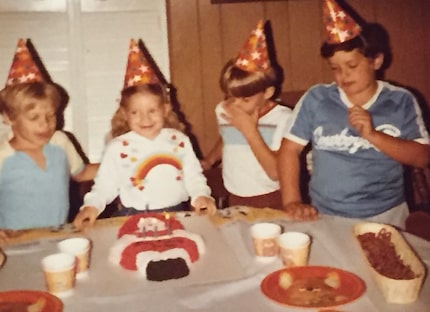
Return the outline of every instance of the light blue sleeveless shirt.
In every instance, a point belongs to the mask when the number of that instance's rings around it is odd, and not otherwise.
[[[67,139],[64,134],[60,133],[53,137],[50,143],[44,146],[43,150],[46,160],[46,168],[42,169],[25,153],[14,150],[7,141],[0,146],[0,229],[19,229],[39,227],[56,226],[65,222],[69,211],[69,182],[71,170],[69,164],[72,158],[68,154],[74,155],[77,151],[67,152],[71,143]],[[75,173],[83,169],[83,162],[77,158],[72,164]],[[53,141],[59,141],[57,145]]]

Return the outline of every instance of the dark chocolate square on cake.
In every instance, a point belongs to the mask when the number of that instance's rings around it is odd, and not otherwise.
[[[155,281],[162,281],[172,279],[178,279],[187,276],[190,272],[188,266],[186,262],[183,258],[174,258],[170,259],[157,261],[150,261],[146,268],[146,275],[148,280]]]

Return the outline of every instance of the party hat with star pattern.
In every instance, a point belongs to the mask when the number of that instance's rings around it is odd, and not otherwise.
[[[29,49],[27,40],[20,38],[18,41],[16,50],[6,83],[6,86],[10,86],[22,83],[33,82],[40,82],[47,81],[43,73],[44,71],[40,68],[41,64],[38,65]]]
[[[354,38],[361,33],[361,28],[359,24],[343,9],[340,6],[335,0],[323,0],[323,20],[326,28],[327,34],[326,42],[330,44],[339,44]]]
[[[237,58],[235,62],[235,66],[245,71],[250,72],[261,72],[267,70],[271,66],[268,54],[267,48],[266,37],[264,31],[264,25],[263,21],[259,21],[255,29],[252,31],[250,36],[241,49],[238,54]]]
[[[129,52],[124,83],[124,89],[133,86],[144,84],[166,84],[165,80],[155,63],[147,51],[141,40],[137,41],[135,39],[131,39],[129,48]]]

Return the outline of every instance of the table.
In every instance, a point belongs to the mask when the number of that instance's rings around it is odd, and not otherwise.
[[[265,276],[271,272],[283,268],[279,259],[271,263],[259,263],[253,255],[249,229],[250,223],[231,218],[230,222],[206,233],[217,238],[217,248],[226,248],[229,257],[226,261],[230,264],[227,268],[221,259],[207,261],[205,271],[218,273],[209,274],[211,282],[207,283],[186,282],[187,278],[173,282],[157,283],[156,287],[142,287],[143,281],[135,273],[124,271],[120,268],[114,268],[107,264],[107,252],[116,233],[117,226],[96,226],[86,234],[93,242],[94,246],[91,265],[90,277],[86,280],[78,282],[73,296],[63,299],[65,312],[107,311],[111,312],[122,311],[271,311],[318,311],[297,309],[279,305],[266,298],[260,291],[260,283]],[[421,312],[430,311],[430,279],[426,278],[419,297],[415,303],[406,305],[394,304],[387,304],[373,280],[361,254],[359,247],[352,234],[353,227],[359,220],[322,215],[318,220],[309,222],[293,222],[284,218],[270,220],[281,225],[284,231],[296,230],[308,233],[312,238],[311,250],[309,264],[335,267],[353,272],[365,281],[367,289],[364,295],[354,302],[336,309],[345,312],[364,311],[368,312],[377,311],[402,311]],[[56,250],[56,243],[60,238],[41,239],[37,245],[28,245],[28,252],[9,255],[6,263],[0,271],[0,291],[20,289],[45,290],[40,265],[40,258]],[[421,258],[428,271],[430,264],[430,243],[412,235],[404,233],[405,238]],[[230,278],[224,278],[223,270],[227,270]],[[216,276],[221,276],[217,281]]]

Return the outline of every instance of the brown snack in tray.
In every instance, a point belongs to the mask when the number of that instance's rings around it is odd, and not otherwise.
[[[377,233],[369,232],[363,233],[357,236],[361,246],[371,266],[379,273],[389,278],[400,280],[405,280],[414,279],[416,276],[409,265],[405,265],[403,261],[397,253],[393,243],[391,241],[391,234],[392,233],[383,228]]]

